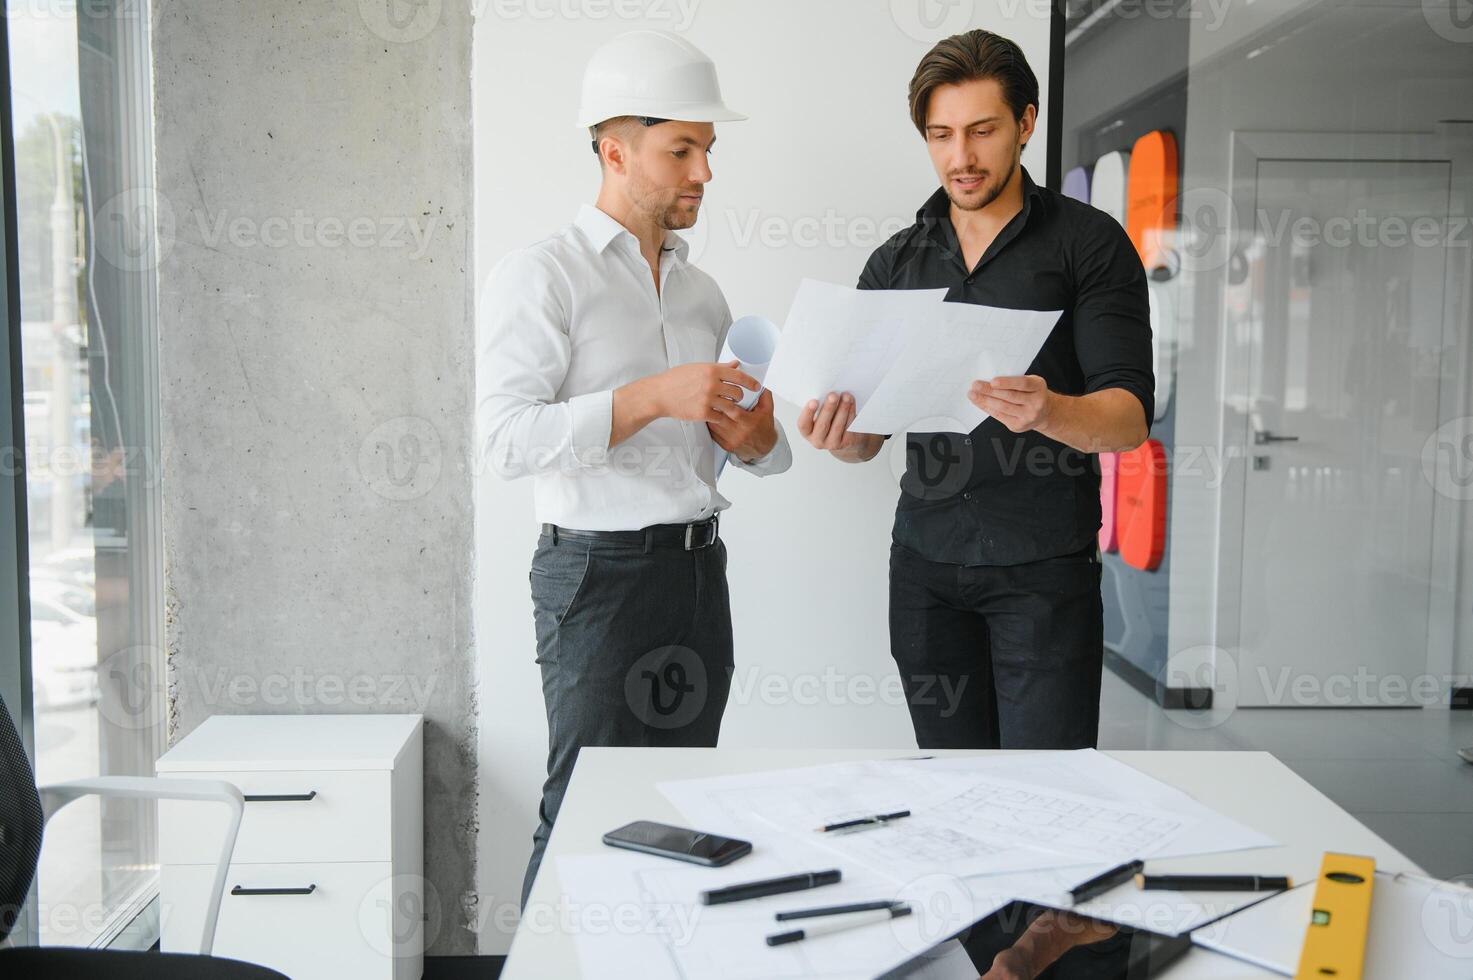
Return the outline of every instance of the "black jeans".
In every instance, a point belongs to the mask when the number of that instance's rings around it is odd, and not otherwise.
[[[1094,549],[1068,556],[1012,566],[969,566],[932,562],[897,544],[891,544],[889,617],[892,655],[899,669],[919,748],[1016,748],[1063,749],[1097,746],[1103,641],[1099,559]]]
[[[731,683],[734,650],[723,541],[693,552],[669,546],[642,546],[577,538],[543,533],[534,555],[530,574],[537,647],[549,733],[547,771],[533,851],[524,880],[522,902],[525,906],[580,748],[587,746],[716,746]]]

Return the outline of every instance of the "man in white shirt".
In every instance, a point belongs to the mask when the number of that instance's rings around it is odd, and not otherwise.
[[[716,282],[687,262],[688,245],[673,231],[694,225],[707,181],[715,122],[743,119],[722,104],[713,64],[686,40],[656,31],[632,31],[601,46],[585,72],[580,125],[589,126],[604,178],[595,206],[583,206],[571,226],[500,261],[482,293],[479,422],[489,464],[503,478],[534,477],[536,511],[543,528],[529,574],[549,734],[548,773],[523,894],[525,904],[579,749],[588,745],[715,746],[729,689],[734,649],[726,579],[726,551],[717,531],[718,513],[729,505],[715,487],[718,452],[734,466],[762,476],[786,471],[792,458],[767,391],[748,412],[736,403],[759,383],[730,364],[714,364],[733,319]]]

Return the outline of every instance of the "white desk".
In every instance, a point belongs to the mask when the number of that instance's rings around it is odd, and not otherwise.
[[[1152,872],[1193,871],[1208,873],[1244,872],[1285,873],[1305,882],[1316,877],[1324,850],[1373,855],[1380,870],[1421,872],[1420,868],[1266,752],[1115,751],[1107,754],[1188,793],[1203,803],[1282,842],[1278,847],[1150,862]],[[529,901],[529,909],[557,910],[560,891],[556,868],[556,856],[607,852],[601,834],[632,820],[646,819],[682,825],[681,815],[654,787],[661,781],[875,758],[914,756],[917,751],[604,748],[582,750]],[[553,927],[550,912],[540,924],[531,918],[517,928],[501,980],[541,980],[582,976],[573,941]],[[1196,947],[1161,976],[1166,980],[1218,980],[1274,977],[1264,970]],[[961,751],[927,752],[938,756],[980,754]]]

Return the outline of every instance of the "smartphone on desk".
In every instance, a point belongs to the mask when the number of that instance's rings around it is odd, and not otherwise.
[[[608,845],[671,858],[710,867],[724,866],[751,852],[751,842],[648,821],[635,821],[603,835],[603,842]]]

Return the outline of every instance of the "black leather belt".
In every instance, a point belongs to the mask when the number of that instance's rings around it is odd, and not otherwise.
[[[595,531],[570,529],[547,523],[542,524],[542,532],[551,536],[554,546],[561,538],[594,540],[619,543],[642,547],[647,550],[653,547],[679,547],[689,551],[700,550],[713,545],[718,541],[719,525],[719,515],[714,515],[709,520],[686,524],[663,524],[632,531]]]

